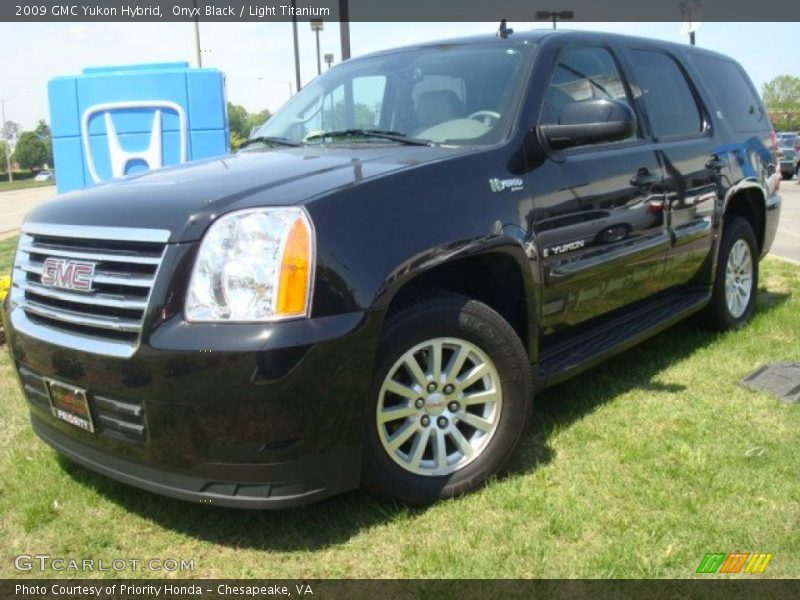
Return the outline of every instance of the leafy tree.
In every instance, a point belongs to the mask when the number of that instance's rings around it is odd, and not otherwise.
[[[800,127],[800,77],[789,75],[781,75],[764,84],[762,91],[764,101],[773,118],[773,124],[777,130],[795,129]]]
[[[42,167],[49,159],[47,144],[33,131],[26,131],[21,134],[15,148],[13,156],[14,160],[21,168],[33,170]]]
[[[7,146],[6,141],[0,140],[0,169],[5,173],[7,166]]]
[[[6,121],[0,129],[0,138],[5,141],[11,146],[20,134],[20,126],[16,123],[12,121]]]
[[[271,112],[267,108],[257,113],[250,113],[247,120],[249,128],[248,135],[256,128],[261,126],[268,121],[271,117]]]
[[[34,131],[39,138],[44,142],[47,149],[48,158],[46,162],[49,166],[53,166],[52,143],[51,129],[45,120],[41,119],[40,118]]]
[[[252,130],[266,122],[271,117],[271,113],[267,108],[257,113],[249,113],[244,107],[229,102],[227,106],[231,148],[235,150],[243,142],[249,138]]]

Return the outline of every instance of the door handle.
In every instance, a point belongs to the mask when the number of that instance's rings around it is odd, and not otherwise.
[[[658,175],[650,173],[648,169],[642,168],[637,171],[637,174],[630,179],[630,183],[632,186],[645,188],[650,187],[660,181],[660,177]]]
[[[715,155],[705,163],[705,167],[710,170],[719,171],[723,169],[726,165],[726,163],[716,155]]]

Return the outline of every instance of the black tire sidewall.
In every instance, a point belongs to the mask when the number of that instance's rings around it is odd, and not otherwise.
[[[416,505],[428,504],[442,498],[459,495],[480,486],[492,475],[501,471],[517,446],[529,420],[532,394],[530,368],[525,351],[517,335],[503,318],[486,305],[464,297],[448,296],[422,301],[399,312],[387,327],[381,339],[366,415],[362,482],[366,490],[377,495]],[[477,458],[461,469],[447,476],[431,476],[417,475],[405,470],[386,453],[378,437],[376,414],[380,388],[389,370],[403,353],[420,343],[439,337],[463,339],[479,347],[492,361],[499,374],[503,400],[499,425],[492,438]]]
[[[723,232],[711,306],[713,316],[719,329],[724,330],[741,328],[751,317],[754,309],[759,277],[759,258],[757,242],[751,225],[746,219],[736,216],[726,221]],[[733,317],[728,307],[725,295],[725,287],[726,267],[731,250],[736,242],[741,239],[745,241],[750,249],[752,265],[752,285],[750,297],[745,311],[738,317]]]

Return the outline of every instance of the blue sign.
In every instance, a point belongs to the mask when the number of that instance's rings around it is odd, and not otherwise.
[[[224,74],[214,68],[189,68],[188,63],[166,63],[83,69],[82,75],[53,78],[48,85],[52,136],[57,188],[59,193],[103,182],[136,172],[224,154],[228,151],[228,131]]]

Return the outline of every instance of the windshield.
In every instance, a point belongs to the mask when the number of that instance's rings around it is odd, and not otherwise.
[[[779,140],[779,146],[792,147],[797,139],[797,134],[781,134]]]
[[[406,136],[448,145],[480,145],[496,143],[507,136],[511,127],[522,82],[528,48],[493,44],[469,46],[441,46],[347,61],[316,78],[277,112],[254,136],[317,144],[346,143],[388,143],[385,138],[343,136],[324,138],[319,134],[359,129],[388,131]]]

